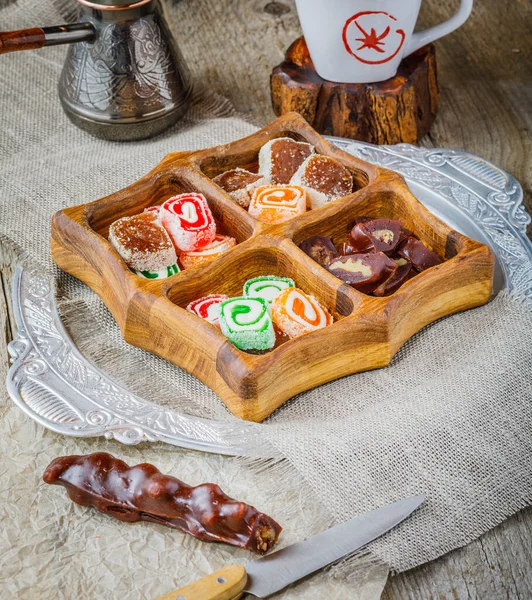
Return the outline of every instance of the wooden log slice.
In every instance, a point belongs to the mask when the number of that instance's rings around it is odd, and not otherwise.
[[[424,47],[403,60],[395,77],[383,82],[368,84],[335,83],[322,79],[315,70],[305,40],[301,36],[290,46],[282,63],[274,68],[271,77],[271,87],[273,110],[277,116],[293,111],[298,112],[320,133],[365,141],[377,144],[415,143],[428,132],[436,117],[439,101],[435,52],[433,44]]]

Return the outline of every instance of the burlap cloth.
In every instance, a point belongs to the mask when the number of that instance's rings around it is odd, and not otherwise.
[[[345,378],[301,395],[288,402],[266,422],[256,426],[258,443],[266,438],[287,460],[273,463],[225,458],[184,451],[159,444],[129,448],[112,441],[67,439],[43,429],[24,416],[2,392],[0,432],[0,517],[0,596],[60,598],[153,598],[227,563],[249,560],[248,553],[218,545],[209,545],[161,527],[146,524],[124,525],[68,502],[62,489],[46,487],[39,479],[48,462],[57,455],[107,450],[132,463],[146,460],[192,484],[215,480],[228,493],[266,510],[284,525],[283,544],[288,544],[337,521],[374,508],[394,499],[422,493],[428,500],[414,516],[370,547],[371,553],[398,571],[414,567],[471,541],[532,501],[531,424],[532,313],[530,300],[501,294],[490,305],[435,323],[407,343],[387,369]],[[212,94],[198,89],[192,110],[182,124],[155,140],[126,144],[100,142],[71,126],[62,112],[55,91],[65,50],[57,48],[2,57],[0,64],[0,234],[4,236],[0,259],[7,264],[23,249],[30,261],[54,273],[65,318],[75,340],[91,359],[148,399],[204,416],[233,420],[214,393],[190,376],[162,360],[125,344],[110,314],[91,290],[55,269],[49,254],[49,227],[52,214],[60,208],[93,200],[126,186],[147,172],[168,152],[195,149],[231,141],[252,132],[254,127],[235,117],[229,104]],[[319,575],[278,596],[284,598],[366,598],[378,596],[387,573],[375,560],[360,558]],[[0,29],[16,29],[35,23],[54,24],[66,18],[59,2],[23,0],[0,11]],[[169,11],[171,20],[187,7],[182,3]]]

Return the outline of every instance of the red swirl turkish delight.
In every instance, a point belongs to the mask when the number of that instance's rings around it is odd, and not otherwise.
[[[206,199],[201,193],[186,193],[168,199],[161,206],[159,218],[161,223],[170,235],[176,247],[182,251],[194,251],[214,241],[216,233],[216,224]]]

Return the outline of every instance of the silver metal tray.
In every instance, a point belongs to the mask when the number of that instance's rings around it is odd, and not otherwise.
[[[229,455],[248,455],[248,442],[256,432],[255,425],[234,419],[224,422],[199,418],[165,409],[134,395],[95,366],[78,351],[65,329],[57,311],[53,281],[41,273],[18,268],[14,281],[13,302],[18,330],[15,338],[8,347],[12,362],[7,379],[7,388],[12,399],[30,417],[55,432],[71,436],[113,438],[125,444],[160,441],[186,448]],[[453,228],[492,247],[497,259],[494,292],[502,290],[532,298],[532,244],[526,236],[526,227],[531,219],[522,206],[522,189],[513,177],[498,167],[476,156],[455,150],[424,149],[404,144],[390,147],[378,146],[336,138],[329,138],[338,146],[362,159],[396,171],[404,175],[412,191],[426,207]]]

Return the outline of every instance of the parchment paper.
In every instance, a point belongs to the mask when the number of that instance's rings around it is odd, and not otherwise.
[[[231,496],[243,500],[274,516],[284,527],[280,545],[288,545],[332,524],[332,519],[294,474],[282,469],[255,469],[238,460],[177,449],[162,444],[127,447],[113,441],[72,439],[59,436],[32,422],[13,405],[2,383],[0,399],[0,597],[113,600],[117,598],[150,600],[229,564],[244,563],[257,557],[250,553],[219,544],[202,543],[179,532],[152,524],[124,524],[72,503],[62,488],[44,485],[40,477],[54,456],[107,450],[131,464],[149,462],[190,484],[215,481]],[[235,117],[233,109],[224,99],[206,90],[196,89],[193,106],[183,123],[155,140],[125,144],[101,142],[73,127],[62,112],[55,89],[64,58],[65,48],[51,48],[41,51],[2,56],[0,76],[0,238],[0,264],[14,264],[19,250],[55,275],[65,317],[81,347],[101,365],[152,395],[154,399],[201,412],[206,416],[225,411],[212,392],[191,377],[179,385],[164,362],[124,345],[107,311],[91,291],[54,268],[49,252],[49,226],[52,213],[61,207],[76,204],[104,196],[140,178],[169,152],[199,148],[225,143],[253,132],[254,127]],[[343,565],[318,575],[276,596],[284,599],[317,598],[371,600],[380,597],[389,569],[363,558],[355,572]],[[19,0],[16,5],[0,10],[0,29],[19,29],[35,23],[50,25],[61,23],[73,15],[74,2]],[[0,380],[5,381],[7,366],[6,357],[0,367]],[[110,328],[102,337],[101,312]],[[170,5],[169,18],[177,18],[177,11]],[[167,391],[164,397],[157,396],[157,389]]]

